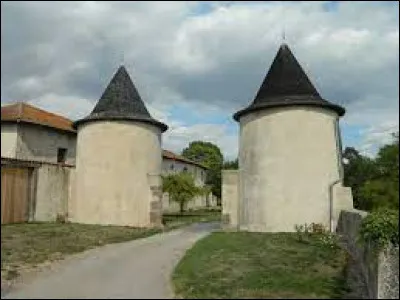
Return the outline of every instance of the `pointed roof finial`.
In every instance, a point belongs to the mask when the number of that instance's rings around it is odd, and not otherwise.
[[[285,43],[286,38],[285,34],[285,30],[283,27],[282,36],[282,42]]]
[[[119,55],[119,66],[123,66],[125,63],[124,51],[122,49]]]

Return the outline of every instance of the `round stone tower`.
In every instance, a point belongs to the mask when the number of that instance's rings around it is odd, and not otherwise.
[[[161,134],[167,129],[166,125],[152,118],[146,108],[125,67],[121,66],[114,76],[90,115],[73,123],[77,130],[77,147],[75,189],[75,196],[71,220],[79,223],[102,224],[142,227],[161,225],[161,165],[162,161],[161,146]]]
[[[345,109],[323,99],[312,84],[287,45],[282,44],[253,102],[246,108],[234,114],[234,119],[240,123],[239,156],[239,228],[243,230],[274,232],[294,232],[296,224],[322,223],[329,228],[332,221],[332,204],[331,187],[342,180],[341,149],[339,131],[339,117],[344,115]]]

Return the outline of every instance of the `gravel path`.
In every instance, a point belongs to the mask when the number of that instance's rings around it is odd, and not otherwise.
[[[219,227],[217,223],[207,223],[203,224],[197,224],[178,230],[124,243],[107,245],[103,247],[90,250],[66,259],[51,269],[38,274],[34,280],[20,284],[12,291],[1,299],[14,299],[31,298],[82,299],[97,298],[108,299],[112,298],[127,299],[164,299],[173,297],[172,289],[170,285],[170,277],[174,267],[179,261],[187,250],[198,240]]]

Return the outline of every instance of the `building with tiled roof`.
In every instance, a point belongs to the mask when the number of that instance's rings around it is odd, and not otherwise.
[[[26,123],[33,124],[63,131],[72,132],[77,132],[72,126],[72,121],[64,117],[36,107],[24,102],[18,102],[12,104],[6,105],[1,107],[1,118],[2,124],[7,122],[18,123]]]
[[[75,164],[76,132],[72,126],[72,121],[64,117],[44,110],[23,102],[6,105],[1,107],[1,156],[7,158],[54,163],[60,163]]]
[[[45,132],[54,131],[54,135],[66,136],[66,139],[72,139],[71,145],[69,145],[70,153],[74,154],[76,145],[76,129],[73,128],[73,121],[60,115],[47,111],[32,105],[25,102],[19,102],[8,104],[1,107],[2,144],[2,152],[1,156],[5,158],[17,159],[33,161],[41,161],[51,163],[57,163],[55,155],[40,155],[46,150],[34,148],[42,148],[48,143],[49,135],[45,135],[45,139],[39,138],[37,146],[32,146],[27,148],[33,148],[31,154],[27,153],[21,153],[21,148],[18,143],[28,142],[25,138],[25,134],[20,134],[25,130],[32,131],[31,127],[36,128],[36,131],[43,131]],[[208,168],[199,163],[188,159],[169,150],[163,150],[162,153],[163,160],[165,160],[163,171],[167,172],[173,169],[183,171],[192,168],[189,166],[196,166],[204,171]],[[69,162],[75,164],[75,157],[70,157]],[[19,128],[20,137],[18,139],[17,128]],[[56,146],[57,142],[53,140],[51,143]],[[170,162],[176,163],[172,168]],[[66,143],[60,142],[60,147]],[[47,147],[48,152],[50,152],[48,145]],[[179,162],[179,167],[176,162]]]
[[[176,154],[171,151],[167,150],[163,150],[162,155],[163,153],[163,158],[166,159],[174,161],[178,161],[181,162],[186,165],[187,164],[191,165],[196,166],[204,170],[208,169],[207,167],[202,164],[189,159],[180,155]]]
[[[162,170],[163,175],[178,173],[182,172],[186,172],[192,175],[197,186],[201,187],[205,186],[207,168],[201,164],[188,159],[182,156],[167,150],[163,150],[162,153],[163,153]],[[197,196],[187,204],[187,208],[203,207],[207,206],[207,197],[203,196]],[[163,200],[163,206],[165,211],[175,212],[179,211],[179,206],[177,203],[171,202],[168,198],[164,197]]]

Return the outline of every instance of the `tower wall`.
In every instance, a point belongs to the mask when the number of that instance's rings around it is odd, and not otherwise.
[[[154,220],[157,215],[158,204],[153,201],[157,198],[154,191],[159,189],[161,183],[160,179],[162,158],[161,153],[161,133],[160,129],[152,125],[139,122],[125,121],[96,121],[82,124],[78,128],[76,169],[76,189],[75,208],[71,215],[72,222],[96,224],[147,227],[162,220]]]
[[[338,115],[332,111],[316,107],[305,107],[297,106],[293,107],[276,108],[248,113],[240,118],[239,167],[239,225],[241,230],[276,232],[287,232],[294,231],[296,224],[313,223],[321,223],[329,228],[330,222],[330,185],[340,178],[341,162],[337,132],[338,126]]]

